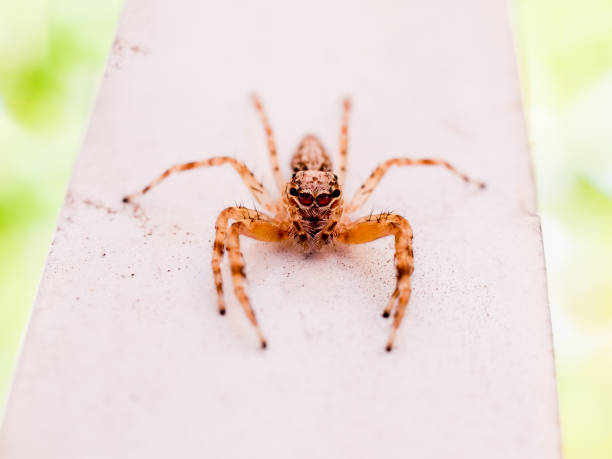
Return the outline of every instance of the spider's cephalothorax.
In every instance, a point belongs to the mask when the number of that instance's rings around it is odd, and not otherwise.
[[[338,178],[334,173],[317,170],[301,170],[293,174],[291,181],[286,185],[283,197],[283,203],[288,213],[291,222],[290,235],[306,250],[316,249],[321,245],[331,242],[334,234],[334,229],[337,225],[343,212],[341,190],[338,182]]]
[[[315,250],[333,240],[348,244],[366,243],[387,236],[394,236],[395,246],[396,286],[383,312],[383,317],[394,315],[392,331],[385,349],[390,351],[407,306],[411,292],[410,278],[414,268],[412,244],[412,230],[407,220],[401,216],[393,213],[374,214],[352,221],[347,215],[359,209],[391,166],[428,165],[442,166],[467,182],[474,183],[484,189],[484,183],[473,181],[443,160],[435,159],[392,158],[380,164],[362,185],[348,205],[344,203],[342,191],[346,170],[348,118],[351,103],[345,99],[340,139],[338,176],[333,173],[331,161],[318,139],[311,135],[304,137],[291,161],[292,177],[288,183],[280,171],[273,133],[259,99],[255,97],[254,102],[264,125],[276,185],[281,195],[281,199],[273,199],[244,163],[230,157],[222,156],[173,166],[139,192],[123,197],[126,203],[147,192],[174,172],[228,164],[236,170],[259,204],[273,216],[240,206],[228,207],[219,214],[215,227],[216,233],[213,249],[212,266],[220,314],[226,313],[220,262],[227,247],[235,293],[248,318],[257,331],[262,347],[267,345],[245,291],[244,282],[246,277],[243,258],[240,248],[240,236],[247,236],[261,241],[272,242],[292,240],[305,250]]]

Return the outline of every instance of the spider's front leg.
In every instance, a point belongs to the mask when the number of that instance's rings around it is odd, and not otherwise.
[[[223,293],[223,283],[221,269],[221,262],[225,249],[225,243],[230,219],[237,221],[245,221],[260,220],[269,222],[273,220],[266,215],[259,212],[259,211],[240,206],[226,208],[218,215],[215,226],[215,239],[213,248],[212,267],[216,290],[218,297],[219,313],[223,315],[226,311]]]
[[[254,218],[250,220],[243,220],[233,223],[230,228],[227,236],[226,243],[235,293],[245,313],[252,324],[255,328],[261,343],[262,348],[266,348],[267,344],[265,339],[260,329],[253,310],[244,288],[244,283],[246,275],[244,270],[245,266],[242,253],[240,249],[240,241],[239,239],[241,235],[250,237],[254,239],[266,242],[279,242],[287,238],[288,231],[280,226],[277,222]]]
[[[392,332],[386,346],[386,351],[391,351],[396,334],[404,315],[411,293],[411,286],[410,277],[414,269],[414,261],[412,245],[413,233],[408,221],[399,215],[387,213],[383,214],[373,215],[359,219],[343,228],[338,235],[338,240],[348,244],[358,244],[370,242],[383,237],[393,235],[395,239],[395,261],[397,276],[396,287],[383,313],[383,317],[388,317],[392,310],[394,305],[396,305]]]

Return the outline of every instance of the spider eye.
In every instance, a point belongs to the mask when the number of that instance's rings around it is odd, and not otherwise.
[[[340,196],[341,193],[339,189],[335,189],[332,193],[331,196],[335,198],[339,196]]]
[[[330,194],[321,194],[317,196],[316,201],[318,206],[324,206],[328,205],[331,201],[331,199],[332,199]]]
[[[299,193],[298,198],[299,201],[302,205],[309,206],[313,203],[314,199],[314,197],[309,193]]]
[[[297,196],[298,194],[298,190],[295,188],[290,188],[289,193],[293,196]]]

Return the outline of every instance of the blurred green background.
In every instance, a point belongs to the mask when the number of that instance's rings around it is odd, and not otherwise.
[[[526,111],[532,145],[543,225],[555,343],[565,459],[612,459],[612,270],[607,266],[612,257],[612,35],[612,0],[515,0],[512,7]],[[71,170],[83,136],[122,4],[121,0],[0,0],[0,408],[6,395],[11,374]]]

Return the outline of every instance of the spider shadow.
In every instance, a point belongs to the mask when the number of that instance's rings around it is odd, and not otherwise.
[[[361,295],[374,299],[375,307],[382,309],[394,289],[395,283],[394,249],[392,238],[385,238],[368,244],[360,245],[346,245],[337,243],[316,251],[302,252],[288,245],[266,245],[252,240],[244,248],[246,268],[250,281],[248,287],[251,291],[255,288],[259,289],[274,279],[280,279],[280,289],[284,295],[318,298],[322,295],[332,295],[340,289],[357,290]],[[314,307],[317,301],[309,301]]]

